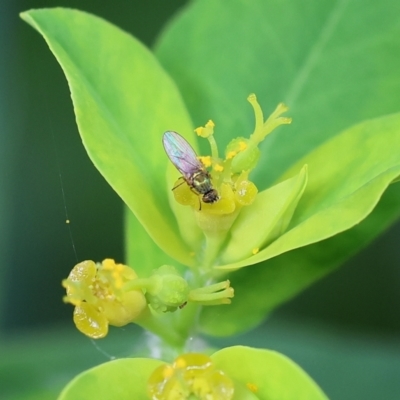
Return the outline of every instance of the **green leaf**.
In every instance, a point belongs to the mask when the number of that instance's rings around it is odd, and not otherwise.
[[[259,400],[327,400],[327,397],[317,385],[301,368],[288,358],[276,352],[262,349],[257,349],[241,346],[236,346],[223,349],[214,353],[211,357],[216,367],[222,370],[231,378],[246,385],[253,385],[256,389],[255,394]]]
[[[343,132],[321,146],[300,160],[287,172],[286,176],[292,176],[302,165],[307,164],[309,169],[309,181],[303,196],[290,223],[288,230],[275,241],[251,258],[219,267],[227,270],[254,264],[261,262],[293,249],[305,246],[326,239],[350,228],[362,221],[374,208],[388,185],[400,175],[400,154],[397,150],[400,146],[400,113],[389,116],[375,119],[357,125]]]
[[[116,399],[120,400],[147,399],[147,382],[148,378],[155,368],[163,364],[161,361],[152,359],[142,358],[132,358],[130,359],[120,359],[105,363],[88,370],[75,377],[63,390],[58,399],[61,400],[79,400],[96,399],[100,398],[105,399]]]
[[[158,42],[156,53],[166,70],[173,76],[185,99],[195,124],[200,125],[211,117],[216,123],[215,136],[227,144],[234,136],[246,136],[253,131],[253,115],[245,100],[249,94],[255,92],[266,116],[281,100],[288,104],[293,122],[291,126],[281,128],[266,139],[263,145],[260,163],[252,177],[261,189],[283,179],[283,175],[292,164],[300,165],[301,158],[341,131],[358,122],[400,110],[400,52],[392,50],[400,46],[400,26],[397,20],[398,3],[393,0],[379,2],[358,0],[332,2],[325,0],[244,1],[202,0],[192,2],[167,28]],[[335,268],[389,225],[400,214],[400,189],[391,186],[383,198],[385,204],[377,206],[367,219],[349,230],[324,241],[285,253],[268,261],[230,274],[229,278],[235,290],[235,298],[230,306],[204,308],[201,317],[202,329],[209,334],[228,335],[243,331],[259,323],[268,312]],[[376,177],[374,199],[359,221],[368,214],[379,199],[391,174],[389,170],[386,176]],[[285,246],[283,239],[265,254],[258,254],[259,259],[279,254]],[[335,155],[337,163],[350,151],[344,147]],[[396,146],[388,141],[388,145],[396,152]],[[300,222],[296,214],[291,224]],[[352,171],[342,171],[350,177]],[[376,135],[385,135],[380,130]],[[317,218],[323,222],[322,214]],[[310,170],[310,180],[314,172]]]
[[[175,266],[183,272],[182,266],[175,260],[162,251],[154,242],[137,219],[128,208],[126,209],[125,218],[125,250],[126,264],[133,268],[139,277],[143,278],[151,276],[152,272],[159,267],[166,264]]]
[[[216,139],[223,138],[226,144],[235,136],[246,136],[253,131],[254,124],[252,112],[245,99],[254,92],[266,116],[283,100],[289,107],[288,115],[294,119],[292,125],[281,129],[266,139],[260,167],[257,171],[256,178],[262,189],[274,182],[291,165],[314,148],[347,127],[363,120],[400,111],[400,54],[395,50],[400,42],[399,7],[395,0],[385,0],[378,2],[371,0],[341,0],[334,2],[327,0],[285,0],[281,1],[263,0],[232,0],[228,3],[223,0],[198,0],[192,2],[167,28],[160,37],[155,51],[162,64],[174,79],[182,93],[196,126],[212,118],[215,123]]]
[[[168,205],[168,190],[166,183],[166,170],[169,162],[162,147],[161,138],[163,132],[172,128],[186,132],[193,132],[191,122],[177,88],[148,49],[131,36],[100,18],[75,10],[58,8],[29,11],[21,14],[22,18],[41,33],[63,69],[69,84],[78,126],[83,142],[92,161],[108,182],[122,198],[151,237],[167,254],[190,266],[192,259],[188,256],[189,251],[180,237],[175,218]],[[135,240],[140,243],[140,237],[147,234],[142,230],[137,230]]]
[[[298,203],[303,193],[307,183],[307,168],[305,165],[298,174],[258,194],[254,203],[249,207],[244,207],[241,211],[230,232],[230,237],[227,248],[223,252],[222,264],[228,264],[233,261],[243,259],[247,260],[252,253],[252,249],[259,249],[264,247],[271,242],[284,233],[289,224]]]
[[[396,215],[398,218],[400,213],[393,214],[393,202],[394,195],[400,195],[400,185],[391,185],[383,196],[377,207],[377,213],[372,213],[358,225],[352,229],[321,242],[285,253],[266,262],[257,264],[249,268],[244,268],[230,275],[231,286],[235,288],[235,297],[229,307],[223,306],[204,308],[201,315],[201,327],[205,333],[217,336],[229,336],[251,329],[261,322],[275,308],[295,295],[315,281],[337,268],[338,264],[345,261],[345,259],[354,254],[356,248],[361,247],[373,238],[369,236],[365,236],[365,231],[372,235],[375,229],[384,230]]]
[[[304,247],[304,252],[284,254],[284,258],[259,264],[255,270],[244,274],[230,276],[232,285],[235,289],[235,297],[229,308],[220,316],[221,309],[216,308],[203,310],[202,317],[203,330],[208,334],[229,335],[253,326],[261,321],[265,315],[282,302],[331,270],[333,266],[342,261],[371,236],[364,238],[366,231],[370,235],[387,223],[387,217],[382,218],[382,222],[357,226],[357,241],[352,240],[352,230],[345,236],[336,236],[329,242],[325,240],[314,249],[306,245],[321,241],[344,231],[358,224],[370,214],[391,182],[400,175],[400,154],[392,150],[400,147],[400,113],[365,122],[349,129],[321,146],[297,163],[288,174],[294,173],[300,166],[307,163],[310,171],[308,183],[287,231],[275,241],[257,254],[249,259],[221,267],[225,269],[232,269],[258,263],[297,248]],[[325,255],[321,258],[315,258],[319,248],[323,248]],[[382,217],[379,213],[373,218],[376,220]],[[337,163],[337,154],[342,154]]]

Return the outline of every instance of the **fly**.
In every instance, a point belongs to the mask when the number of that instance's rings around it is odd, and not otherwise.
[[[202,201],[205,203],[213,203],[219,200],[218,192],[213,188],[210,174],[201,161],[197,159],[196,153],[189,143],[179,134],[173,131],[166,131],[163,136],[163,146],[170,160],[182,175],[183,178],[191,189],[197,194],[202,196]]]

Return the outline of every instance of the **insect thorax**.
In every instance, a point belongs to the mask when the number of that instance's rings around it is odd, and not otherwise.
[[[207,171],[201,171],[194,173],[191,177],[189,184],[194,190],[200,194],[204,194],[209,192],[213,189],[212,187],[210,175]]]

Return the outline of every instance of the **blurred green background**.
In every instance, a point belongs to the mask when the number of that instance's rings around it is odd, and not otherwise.
[[[51,399],[72,376],[85,368],[108,360],[110,356],[126,356],[138,346],[132,338],[139,334],[135,328],[112,332],[111,337],[95,345],[74,330],[71,319],[72,307],[62,304],[63,291],[60,284],[77,260],[113,258],[123,260],[123,208],[120,200],[92,165],[80,143],[66,81],[60,68],[41,37],[18,18],[18,13],[30,8],[62,6],[82,9],[103,17],[131,33],[150,46],[165,23],[187,1],[169,0],[99,2],[92,0],[36,1],[2,0],[0,4],[0,312],[0,399]],[[400,257],[400,224],[397,224],[345,265],[275,312],[265,325],[244,336],[214,342],[221,345],[239,343],[275,349],[294,359],[315,379],[332,399],[400,399]],[[71,223],[66,225],[66,210]]]

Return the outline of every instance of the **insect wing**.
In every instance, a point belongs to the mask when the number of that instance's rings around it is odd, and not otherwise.
[[[173,131],[166,131],[163,136],[163,142],[164,148],[169,158],[174,165],[181,173],[184,177],[189,177],[200,170],[204,169],[203,164],[198,160],[195,152],[191,146],[182,136],[177,133]]]

